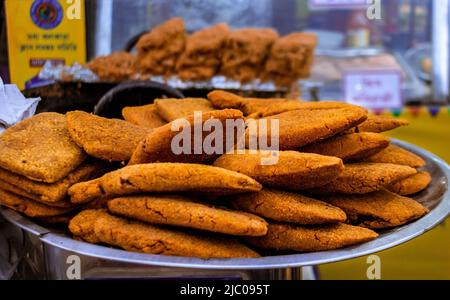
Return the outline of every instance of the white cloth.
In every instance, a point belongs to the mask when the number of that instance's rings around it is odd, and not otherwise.
[[[34,115],[38,104],[41,99],[39,98],[25,98],[16,85],[12,84],[4,84],[0,77],[0,133],[6,128],[11,126],[21,121]]]

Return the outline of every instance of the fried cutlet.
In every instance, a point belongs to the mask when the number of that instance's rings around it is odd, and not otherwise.
[[[431,175],[427,172],[420,172],[416,174],[399,181],[388,186],[386,188],[390,191],[403,196],[407,196],[416,194],[426,189],[430,184],[432,180]]]
[[[271,80],[280,86],[289,86],[299,79],[309,77],[314,59],[314,50],[317,44],[317,38],[315,34],[303,33],[293,33],[278,39],[273,45],[265,65],[262,77],[265,80]]]
[[[351,108],[356,106],[351,105],[341,102],[324,101],[318,102],[307,102],[293,101],[289,101],[289,102],[271,105],[269,106],[262,112],[261,117],[268,117],[281,114],[286,112],[300,110],[323,110],[332,109]]]
[[[115,52],[109,55],[98,57],[90,61],[87,65],[88,68],[98,76],[101,81],[110,82],[120,82],[128,80],[136,73],[137,69],[137,61],[136,56],[127,52]]]
[[[417,173],[417,171],[411,167],[391,164],[365,163],[359,163],[355,164],[350,164],[346,165],[343,171],[331,182],[326,185],[310,190],[311,193],[319,195],[348,194],[365,194],[381,190],[382,188],[400,180],[404,179]]]
[[[231,205],[236,209],[251,213],[276,221],[287,223],[292,223],[300,225],[316,225],[320,224],[345,222],[347,218],[345,213],[340,209],[321,201],[298,194],[274,189],[265,188],[261,192],[234,196],[231,201]]]
[[[0,168],[0,188],[26,197],[49,205],[63,201],[67,194],[69,187],[76,183],[89,180],[103,174],[106,170],[103,164],[95,162],[96,163],[85,163],[72,172],[67,176],[58,182],[50,184],[46,183],[33,181],[23,176],[15,174],[6,170]]]
[[[136,46],[138,54],[138,65],[141,72],[145,74],[160,75],[168,76],[174,73],[177,61],[179,57],[184,51],[186,42],[186,33],[183,19],[179,18],[173,18],[154,28],[149,32],[143,35],[139,40]]]
[[[293,225],[281,224],[269,224],[269,230],[267,235],[263,237],[252,237],[244,239],[249,243],[260,248],[266,249],[283,250],[291,250],[301,252],[310,252],[332,250],[366,242],[376,239],[379,235],[370,229],[340,223],[313,227],[302,227]]]
[[[202,203],[187,197],[166,195],[144,195],[140,196],[132,196],[114,199],[108,202],[108,208],[113,214],[140,221],[147,223],[159,225],[167,225],[185,227],[231,235],[242,236],[264,236],[267,232],[267,223],[261,218],[251,214],[216,207]]]
[[[154,102],[158,113],[165,121],[170,122],[174,121],[181,118],[185,118],[194,114],[194,112],[209,112],[214,110],[214,109],[210,101],[202,98],[187,98],[183,99],[158,99]]]
[[[251,147],[248,140],[257,138],[266,138],[267,142],[273,139],[272,134],[276,138],[278,138],[280,150],[296,150],[302,147],[336,135],[364,121],[367,116],[367,110],[355,106],[346,108],[319,110],[309,110],[307,109],[292,111],[269,117],[261,120],[255,123],[256,130],[250,131],[250,127],[246,131],[247,146]],[[278,130],[273,129],[272,124],[278,125]],[[269,120],[265,123],[261,123],[262,120]]]
[[[378,153],[370,157],[365,160],[366,162],[379,163],[389,163],[409,166],[413,168],[420,168],[426,165],[426,162],[419,156],[407,150],[395,145],[390,144],[390,146]]]
[[[51,112],[38,114],[11,127],[0,135],[0,167],[17,174],[22,175],[32,180],[49,183],[54,183],[62,179],[75,169],[85,160],[86,156],[82,149],[73,142],[66,127],[66,119],[63,115]]]
[[[273,29],[265,28],[244,28],[233,31],[229,34],[224,44],[221,69],[220,73],[232,79],[242,82],[248,82],[257,78],[268,55],[272,44],[278,39],[278,34]]]
[[[163,163],[148,164],[128,166],[106,174],[102,177],[91,181],[75,184],[69,190],[69,194],[73,203],[83,203],[91,201],[101,197],[112,197],[146,192],[153,193],[199,192],[208,193],[212,193],[220,195],[233,194],[258,191],[262,188],[260,184],[246,175],[215,167],[203,165],[195,164]]]
[[[380,133],[392,130],[400,127],[409,125],[409,122],[406,120],[400,119],[384,116],[374,115],[370,114],[367,120],[356,127],[353,131],[360,132],[367,132]]]
[[[214,145],[213,151],[209,152],[205,151],[205,139],[211,133],[206,131],[202,132],[202,136],[196,134],[195,127],[201,124],[199,118],[194,116],[190,116],[185,119],[175,121],[156,129],[143,140],[139,144],[135,150],[129,162],[129,165],[146,163],[161,162],[200,163],[204,163],[211,162],[218,157],[221,153],[225,153],[235,145],[229,145],[229,137],[224,138],[222,145]],[[243,136],[245,124],[243,118],[242,112],[230,109],[226,110],[206,112],[201,115],[202,129],[207,120],[216,119],[222,123],[223,133],[233,130],[233,128],[240,127],[242,132],[239,135],[239,129],[235,137],[237,142],[238,136]],[[185,134],[186,130],[190,130],[189,141],[185,140]],[[214,148],[222,146],[221,149]],[[173,149],[175,144],[177,149]],[[200,149],[197,148],[200,144]],[[179,138],[181,134],[182,139]]]
[[[151,225],[127,220],[109,215],[110,216],[103,216],[95,221],[94,228],[95,237],[100,241],[107,244],[120,247],[128,251],[175,256],[194,257],[207,259],[214,258],[255,258],[260,256],[248,247],[233,239],[197,233],[190,233],[167,228],[158,227]]]
[[[301,153],[293,151],[282,151],[278,152],[264,151],[257,151],[253,154],[252,152],[247,150],[244,154],[237,153],[223,155],[214,162],[214,166],[226,169],[244,174],[267,186],[283,188],[290,190],[304,190],[324,185],[334,180],[344,170],[342,160],[338,158],[306,153]],[[277,160],[272,163],[265,163],[265,160],[270,160],[276,158]]]
[[[183,80],[190,81],[208,80],[217,73],[221,63],[222,49],[224,43],[229,33],[229,25],[222,23],[214,26],[203,29],[194,33],[187,38],[185,50],[178,60],[176,68],[178,76]]]
[[[251,116],[260,115],[269,107],[276,107],[286,105],[291,105],[296,104],[301,102],[297,100],[293,100],[277,98],[245,98],[238,95],[232,93],[219,90],[214,91],[209,93],[208,98],[211,102],[214,107],[218,109],[224,109],[228,108],[233,109],[238,109],[242,111],[245,116]]]
[[[122,113],[123,118],[128,122],[138,126],[150,129],[154,129],[162,126],[168,124],[159,116],[156,107],[153,103],[148,105],[141,106],[135,107],[127,107],[123,108]]]
[[[67,113],[66,117],[67,121],[67,125],[70,135],[75,142],[86,151],[89,155],[99,159],[111,161],[125,161],[129,160],[133,152],[139,143],[152,130],[137,126],[125,121],[117,119],[108,119],[84,112],[80,111],[73,111]]]
[[[334,137],[302,148],[298,151],[309,153],[314,153],[323,155],[339,157],[345,162],[352,161],[358,161],[369,157],[388,147],[390,142],[388,138],[380,134],[374,133],[354,133],[356,134],[351,134]]]
[[[68,208],[52,207],[45,205],[15,194],[8,192],[4,190],[0,189],[0,204],[14,210],[22,213],[30,217],[34,217],[38,218],[43,217],[50,217],[54,216],[63,215],[73,210],[75,208]]]
[[[100,242],[96,235],[94,226],[96,221],[103,217],[109,216],[106,210],[98,209],[88,209],[83,211],[82,211],[70,220],[68,228],[73,235],[80,238],[84,241],[95,244]]]
[[[322,198],[327,202],[344,210],[347,213],[350,223],[365,227],[375,229],[380,229],[397,227],[419,218],[428,213],[428,209],[423,206],[418,202],[412,199],[400,196],[386,190],[382,190],[371,194],[361,195],[343,195],[333,196]]]

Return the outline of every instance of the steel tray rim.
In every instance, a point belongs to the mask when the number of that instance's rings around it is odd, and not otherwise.
[[[398,246],[419,236],[430,230],[445,220],[450,213],[450,193],[448,185],[440,203],[426,216],[414,222],[401,227],[394,232],[382,235],[376,240],[359,245],[331,251],[318,252],[265,257],[249,259],[205,259],[136,253],[87,243],[75,240],[62,234],[52,232],[32,222],[25,217],[9,209],[0,209],[0,213],[10,222],[32,234],[40,236],[41,241],[47,245],[71,252],[75,254],[118,262],[149,266],[217,270],[246,270],[279,269],[320,265],[352,259],[373,254]],[[406,148],[432,161],[441,168],[448,182],[450,178],[450,166],[440,158],[429,152],[405,142],[392,139],[393,143]]]

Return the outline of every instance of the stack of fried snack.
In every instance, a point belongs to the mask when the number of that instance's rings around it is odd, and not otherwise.
[[[196,81],[207,80],[213,77],[218,71],[221,63],[222,49],[229,33],[229,29],[228,25],[222,23],[209,28],[204,29],[194,33],[187,38],[185,50],[179,58],[177,63],[176,70],[179,77],[183,80],[189,80]]]
[[[271,47],[277,39],[278,35],[273,29],[267,28],[258,29],[256,28],[245,28],[231,32],[227,38],[224,46],[222,64],[220,72],[229,78],[242,82],[248,82],[258,78],[270,51]]]
[[[262,77],[265,80],[271,80],[280,86],[288,86],[299,78],[305,78],[309,77],[313,62],[314,54],[314,50],[317,44],[317,40],[316,35],[304,33],[292,33],[277,40],[271,48],[269,57],[265,65]]]
[[[180,18],[174,18],[155,28],[140,38],[137,44],[138,58],[138,62],[140,70],[143,74],[162,75],[166,76],[174,74],[175,68],[178,58],[184,52],[186,41],[186,35],[184,21]]]
[[[66,125],[71,139],[88,154],[97,159],[111,161],[128,161],[127,165],[94,179],[72,185],[68,191],[71,204],[85,208],[70,221],[69,228],[75,238],[91,243],[104,244],[144,253],[207,258],[258,257],[261,249],[300,252],[332,250],[373,240],[378,236],[377,230],[397,227],[422,217],[429,211],[418,202],[404,196],[415,194],[426,188],[431,180],[429,173],[416,171],[426,163],[413,153],[393,145],[380,133],[408,124],[402,120],[371,115],[363,108],[339,102],[308,103],[282,99],[263,99],[245,98],[219,90],[208,94],[208,99],[159,99],[152,105],[124,109],[123,116],[134,123],[121,120],[107,119],[77,111],[66,114]],[[223,139],[224,155],[197,149],[195,143],[205,143],[210,132],[199,135],[191,131],[191,143],[186,151],[177,153],[172,144],[179,132],[180,117],[184,126],[203,125],[213,118],[222,124],[224,133],[235,121],[256,118],[279,121],[279,151],[268,151],[255,148],[239,153]],[[8,130],[0,139],[3,145],[8,145],[11,161],[20,162],[15,156],[28,149],[18,136],[13,144],[6,138],[28,123],[40,124],[41,114]],[[54,157],[69,157],[56,145],[56,141],[42,153],[51,152]],[[278,161],[273,164],[263,164],[262,160],[275,156]],[[260,131],[270,142],[272,133],[269,122],[268,131]],[[46,170],[52,170],[58,166],[47,161]],[[203,112],[201,121],[192,114],[197,111]],[[245,138],[249,141],[253,132],[247,129]],[[34,140],[33,145],[43,140],[44,135]],[[85,209],[102,205],[101,209]],[[28,141],[26,134],[21,138]]]
[[[120,52],[104,57],[96,58],[87,65],[101,80],[110,81],[121,81],[131,78],[134,72],[144,76],[149,75],[169,77],[176,74],[183,81],[202,81],[209,80],[216,75],[223,75],[230,79],[245,83],[258,79],[265,81],[273,81],[280,86],[288,86],[299,79],[308,77],[312,66],[316,44],[316,38],[313,34],[295,33],[279,38],[277,32],[269,28],[246,28],[230,31],[228,24],[218,24],[187,35],[183,18],[173,18],[149,31],[140,38],[137,44],[137,59],[131,54]]]
[[[6,130],[0,137],[0,204],[21,212],[28,216],[50,222],[56,219],[65,220],[78,206],[70,202],[67,196],[68,189],[74,184],[94,178],[101,175],[105,172],[105,165],[88,158],[83,150],[76,145],[69,136],[64,115],[53,113],[42,113]]]

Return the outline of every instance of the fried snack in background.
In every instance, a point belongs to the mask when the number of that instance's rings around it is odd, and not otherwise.
[[[103,174],[106,170],[106,166],[98,162],[89,162],[83,164],[60,181],[51,184],[33,181],[23,176],[15,174],[6,170],[0,168],[0,188],[26,197],[36,201],[50,205],[63,201],[67,194],[69,187],[76,183],[92,179]]]
[[[267,186],[283,188],[290,190],[305,190],[324,185],[334,180],[344,169],[343,163],[341,159],[334,157],[323,156],[315,154],[303,153],[292,151],[255,151],[254,155],[252,151],[248,150],[243,154],[238,153],[232,154],[226,154],[217,159],[213,165],[222,168],[244,174]],[[275,158],[278,160],[273,164],[261,164],[266,160]]]
[[[130,80],[137,71],[137,60],[135,56],[127,52],[115,52],[111,54],[106,56],[100,56],[90,61],[87,65],[88,68],[98,76],[101,81],[110,82],[120,82]]]
[[[251,81],[258,78],[272,45],[277,40],[278,35],[273,29],[267,28],[244,28],[233,31],[229,34],[224,44],[221,69],[220,73],[232,79],[239,81],[243,83]]]
[[[375,229],[381,229],[397,227],[419,218],[426,214],[430,211],[418,202],[412,199],[404,197],[398,195],[383,189],[383,190],[369,194],[363,195],[340,195],[321,198],[325,201],[344,210],[346,212],[350,222],[364,227]]]
[[[363,122],[367,117],[367,110],[354,106],[349,107],[334,109],[304,109],[292,111],[273,116],[267,118],[267,130],[260,131],[260,122],[256,122],[259,138],[266,136],[268,142],[272,140],[272,127],[271,129],[272,120],[278,120],[279,126],[279,146],[280,150],[296,150],[302,147],[336,135]],[[249,139],[255,136],[247,128],[246,135],[247,146],[249,146]]]
[[[149,32],[140,38],[136,46],[138,54],[138,64],[140,72],[144,74],[159,75],[168,76],[174,74],[177,61],[179,57],[184,51],[186,42],[186,33],[183,19],[179,18],[172,18],[164,23],[155,27]]]
[[[389,163],[401,165],[405,165],[414,168],[420,168],[426,165],[426,162],[419,156],[407,150],[395,145],[390,144],[390,146],[378,153],[364,160],[367,162],[376,163]]]
[[[206,258],[251,258],[260,257],[257,253],[235,240],[216,236],[197,233],[190,233],[167,228],[162,228],[138,222],[128,221],[124,219],[112,216],[102,211],[85,211],[72,220],[69,227],[72,233],[90,242],[102,242],[113,246],[117,246],[129,251],[153,254]]]
[[[340,223],[313,227],[304,227],[292,225],[274,223],[269,225],[269,230],[267,235],[263,237],[250,237],[244,239],[249,243],[260,248],[266,249],[283,250],[291,250],[301,252],[307,252],[333,250],[370,241],[378,237],[377,233],[369,229]]]
[[[185,118],[194,114],[194,112],[209,112],[214,110],[214,109],[210,101],[202,98],[185,98],[183,99],[157,99],[154,101],[158,114],[167,122],[171,122],[181,118]]]
[[[413,175],[417,173],[416,169],[406,166],[391,164],[365,163],[358,163],[354,164],[347,164],[342,172],[331,182],[326,185],[310,190],[311,194],[320,195],[347,194],[365,194],[381,190],[386,186]]]
[[[314,50],[317,44],[317,38],[315,34],[303,33],[292,33],[276,40],[271,49],[263,71],[262,78],[264,80],[271,80],[280,86],[288,86],[300,79],[309,77],[314,59]]]
[[[113,214],[140,221],[147,223],[153,224],[178,226],[219,233],[238,236],[264,236],[267,232],[267,223],[261,218],[254,215],[238,211],[234,211],[205,204],[191,198],[181,196],[169,195],[141,195],[139,196],[132,196],[114,199],[108,202],[108,208]]]
[[[432,180],[431,175],[427,172],[420,172],[416,174],[399,181],[386,187],[389,191],[393,192],[402,196],[408,196],[416,194],[426,189],[430,184]]]
[[[148,105],[133,107],[124,107],[122,111],[122,115],[125,120],[135,125],[150,129],[154,129],[162,126],[168,123],[161,118],[161,117],[158,113],[155,104],[148,104]]]
[[[130,159],[133,152],[141,140],[143,140],[151,130],[137,126],[125,121],[117,119],[108,119],[84,112],[80,111],[73,111],[67,113],[66,117],[68,130],[72,139],[91,156],[102,160],[115,161],[126,161]]]
[[[333,156],[341,158],[345,162],[362,160],[378,153],[382,150],[389,146],[390,142],[388,138],[380,134],[374,133],[354,133],[356,134],[351,134],[334,137],[299,149],[300,152],[313,153],[329,156]]]
[[[367,132],[380,133],[392,130],[400,127],[409,125],[409,122],[406,120],[394,118],[392,117],[369,114],[368,119],[350,131],[350,133],[357,132]]]
[[[106,174],[98,179],[73,185],[69,190],[69,194],[73,203],[85,203],[96,199],[100,197],[111,197],[148,192],[153,193],[199,192],[209,194],[226,195],[260,191],[262,187],[260,184],[248,176],[220,168],[210,166],[195,164],[163,163],[148,164],[128,166]]]
[[[194,127],[196,123],[194,116],[189,116],[183,122],[175,123],[176,121],[156,129],[143,140],[139,144],[135,150],[129,162],[129,165],[158,162],[200,163],[210,163],[220,155],[215,153],[208,154],[202,148],[199,154],[195,150],[194,143],[191,143],[191,149],[179,149],[182,153],[174,153],[172,144],[174,137],[180,134],[182,130],[187,130],[184,125],[189,124],[191,134],[190,139],[193,141],[200,137],[195,137],[195,132]],[[228,120],[242,120],[242,129],[244,126],[243,115],[240,110],[226,110],[206,112],[202,114],[202,129],[205,122],[211,119],[218,119],[222,124],[223,132],[227,132]],[[227,143],[227,138],[223,138],[223,154],[229,150]],[[202,132],[202,146],[205,139],[210,133],[211,132]],[[235,134],[235,141],[236,143],[238,134]],[[234,126],[229,130],[235,130]]]
[[[189,81],[207,80],[214,76],[218,71],[220,67],[222,54],[222,48],[229,33],[229,25],[222,23],[214,26],[203,29],[194,33],[187,38],[185,50],[179,58],[176,66],[177,74],[182,80]]]
[[[66,119],[64,115],[50,112],[38,114],[15,125],[9,128],[0,135],[0,167],[12,172],[26,177],[32,180],[49,183],[54,183],[62,179],[75,169],[85,160],[86,156],[82,149],[73,142],[66,127]]]
[[[330,223],[338,223],[345,222],[347,218],[346,214],[340,209],[321,201],[298,194],[274,189],[264,188],[261,192],[235,196],[231,198],[231,205],[236,209],[255,214],[272,220],[285,223],[291,223],[301,225],[316,225]]]
[[[8,192],[4,190],[0,189],[0,204],[14,210],[22,213],[27,216],[35,218],[56,216],[63,215],[75,209],[73,207],[69,208],[52,207],[45,205],[15,194]]]

